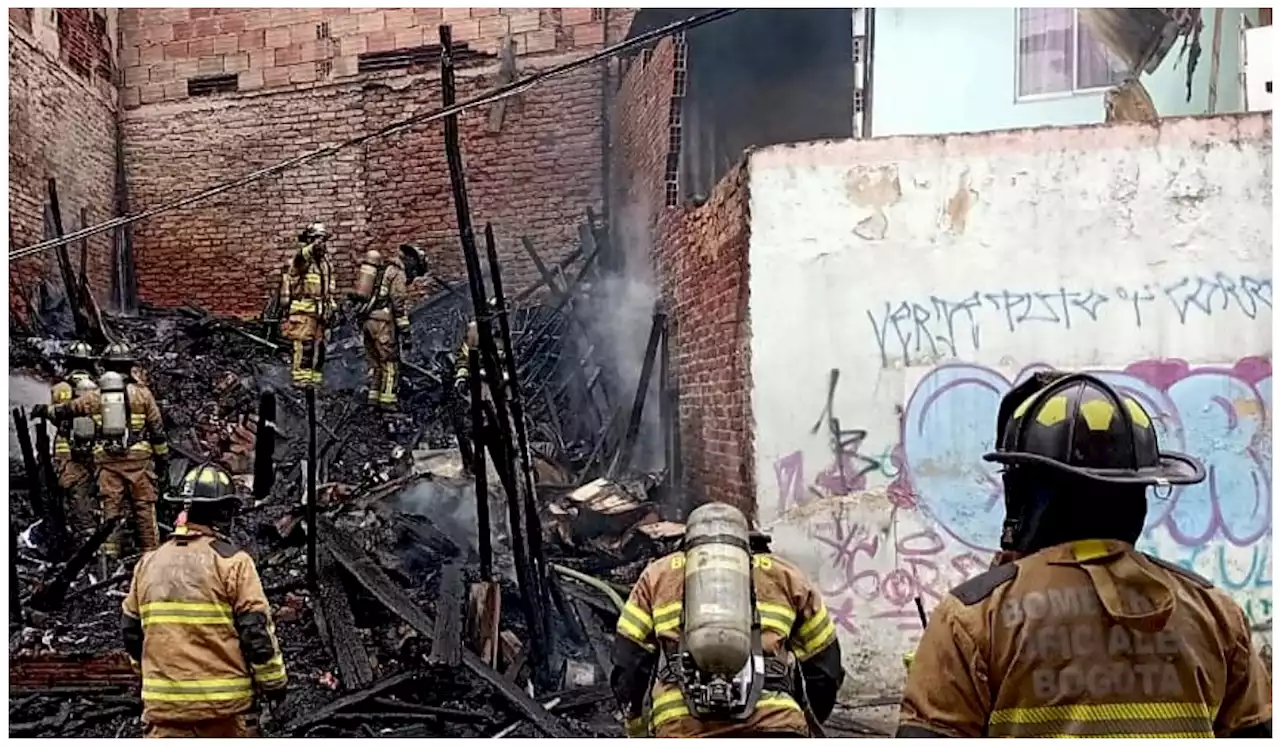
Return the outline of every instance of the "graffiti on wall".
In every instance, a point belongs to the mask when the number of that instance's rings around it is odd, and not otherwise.
[[[985,570],[997,546],[1004,509],[998,466],[981,460],[992,447],[999,400],[1011,387],[1045,365],[1029,365],[1010,380],[995,369],[960,362],[934,367],[919,381],[902,412],[899,442],[884,455],[860,455],[866,433],[857,439],[852,462],[847,448],[833,447],[832,462],[808,479],[802,452],[792,453],[774,463],[783,512],[824,500],[824,510],[815,512],[808,529],[826,561],[818,578],[833,617],[848,631],[864,620],[889,621],[905,632],[920,629],[913,601],[917,596],[934,603],[956,584]],[[1177,359],[1144,360],[1117,370],[1092,371],[1127,395],[1140,401],[1154,420],[1162,449],[1189,453],[1204,462],[1208,476],[1202,484],[1177,487],[1165,494],[1148,493],[1149,510],[1142,548],[1208,577],[1239,600],[1253,624],[1269,628],[1271,618],[1271,365],[1268,357],[1248,357],[1228,366],[1194,366]],[[865,490],[866,478],[877,472],[885,478],[886,488]],[[887,511],[866,509],[865,500],[886,500],[888,520],[875,521]],[[856,484],[837,478],[855,468]]]
[[[1188,276],[1168,283],[1102,288],[1059,288],[1051,290],[1006,289],[993,292],[974,291],[966,295],[948,298],[934,296],[885,302],[880,309],[865,311],[880,351],[882,365],[927,363],[946,358],[965,357],[982,350],[983,331],[1017,332],[1047,326],[1070,330],[1095,322],[1129,324],[1141,329],[1159,310],[1168,309],[1181,325],[1197,318],[1212,318],[1234,314],[1249,320],[1269,313],[1272,306],[1272,278],[1218,273],[1211,276]]]

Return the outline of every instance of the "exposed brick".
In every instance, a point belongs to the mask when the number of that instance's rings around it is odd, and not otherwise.
[[[497,15],[501,12],[498,8],[488,7],[476,7],[474,8],[470,8],[470,16],[473,18],[483,18]]]
[[[153,83],[160,83],[171,82],[175,79],[173,63],[160,63],[152,65],[148,68],[149,74],[149,81]]]
[[[190,8],[188,12],[190,18],[195,19],[213,17],[213,8]]]
[[[180,80],[185,80],[199,75],[199,62],[195,59],[188,59],[177,62],[174,66],[175,77]]]
[[[333,64],[334,75],[337,77],[344,77],[354,75],[358,73],[358,57],[354,55],[349,56],[341,56],[334,59]]]
[[[572,28],[572,35],[574,47],[593,46],[602,44],[604,40],[604,25],[600,22],[595,22],[582,25],[577,25]]]
[[[263,87],[264,83],[264,71],[260,70],[251,70],[241,71],[238,76],[238,88],[241,90],[251,90]]]
[[[273,27],[265,29],[264,40],[265,46],[269,48],[277,48],[286,47],[291,44],[291,36],[288,27]]]
[[[214,38],[213,50],[214,54],[223,55],[233,54],[239,51],[238,42],[238,37],[234,34],[228,34],[219,36]]]
[[[225,58],[224,65],[224,71],[227,73],[237,73],[248,70],[250,66],[249,54],[243,52],[235,54],[229,55]]]
[[[145,84],[141,86],[141,100],[142,104],[155,103],[163,100],[164,92],[163,84]]]
[[[356,37],[345,38],[341,40],[339,45],[341,55],[358,55],[367,52],[367,36],[354,36]]]
[[[301,62],[314,62],[328,57],[328,43],[313,40],[298,45]]]
[[[556,47],[556,34],[555,29],[544,29],[537,31],[515,36],[517,54],[531,54],[555,51]]]
[[[290,44],[297,45],[317,41],[317,33],[316,24],[312,23],[302,23],[289,26]]]
[[[254,30],[247,30],[238,34],[238,47],[240,51],[247,51],[260,50],[265,48],[265,29],[256,29]]]
[[[144,37],[147,42],[153,44],[159,44],[174,40],[174,29],[172,24],[165,23],[147,27],[145,33]]]
[[[302,61],[301,45],[294,45],[275,50],[274,65],[279,66],[288,66],[297,64]]]
[[[145,66],[163,62],[165,58],[165,54],[163,46],[159,45],[144,46],[140,50],[140,63]]]
[[[267,49],[260,49],[249,51],[249,69],[260,70],[274,65],[275,50]]]
[[[140,91],[137,87],[128,87],[122,90],[121,103],[125,108],[135,108],[141,104]]]
[[[198,66],[197,71],[199,75],[215,75],[225,72],[224,67],[225,60],[223,56],[212,56],[210,57],[203,57],[198,60]]]
[[[458,8],[446,8],[442,9],[442,20],[447,24],[470,19],[471,17],[471,9],[467,8]]]
[[[352,14],[348,14],[329,19],[330,29],[330,33],[333,38],[345,38],[358,32],[359,24],[359,16]]]
[[[124,74],[124,81],[126,85],[135,86],[143,84],[147,82],[149,78],[148,68],[144,66],[137,66],[126,68]]]
[[[593,13],[591,8],[563,8],[561,11],[561,18],[563,26],[574,26],[593,22]]]
[[[407,29],[415,25],[415,14],[412,8],[404,9],[389,9],[383,11],[385,29],[395,31],[399,31]]]
[[[247,20],[245,16],[241,14],[220,16],[218,19],[218,32],[225,34],[238,34],[245,30],[247,26]]]
[[[396,49],[395,32],[389,31],[381,31],[366,35],[367,45],[367,52],[372,53],[389,51]]]
[[[385,26],[385,14],[380,11],[359,15],[358,31],[361,33],[370,33],[384,30]]]
[[[188,56],[188,42],[173,42],[163,45],[163,58],[167,61],[181,60]]]
[[[420,46],[424,44],[424,29],[420,28],[411,28],[409,29],[399,30],[394,32],[395,48],[406,48]]]
[[[182,41],[191,39],[194,34],[194,27],[193,23],[186,21],[181,21],[173,24],[173,37],[175,41]]]
[[[187,87],[185,81],[182,82],[172,81],[164,83],[163,90],[163,98],[167,101],[178,100],[187,98]]]
[[[119,65],[124,68],[135,66],[141,63],[140,48],[132,45],[126,45],[121,50]]]
[[[211,38],[204,38],[200,39],[194,39],[188,42],[188,55],[192,57],[200,57],[212,55],[214,52],[214,40]]]
[[[313,82],[318,78],[315,63],[304,63],[289,67],[289,81],[292,83],[300,83]]]
[[[481,38],[499,38],[504,36],[508,33],[509,27],[509,19],[503,15],[491,15],[480,19],[478,29],[478,33]]]
[[[263,68],[264,85],[268,87],[283,85],[289,84],[289,67],[273,67]]]
[[[246,14],[246,19],[245,26],[246,30],[254,30],[265,29],[273,25],[272,16],[270,9],[262,9],[260,10],[253,10]]]
[[[438,25],[444,19],[442,9],[438,8],[414,8],[415,24],[422,26]]]
[[[193,37],[198,38],[211,37],[217,35],[219,31],[218,22],[215,18],[210,17],[198,19],[194,21]]]
[[[480,21],[477,19],[468,19],[448,23],[452,29],[452,37],[453,41],[468,41],[480,38],[479,25]]]
[[[531,32],[539,29],[541,25],[540,13],[537,9],[519,12],[509,17],[509,29],[512,34]]]

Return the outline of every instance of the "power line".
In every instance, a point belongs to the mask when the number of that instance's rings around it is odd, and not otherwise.
[[[416,125],[434,121],[519,94],[549,79],[675,33],[718,20],[734,13],[738,9],[719,9],[652,30],[583,58],[554,67],[447,107],[415,115],[357,137],[312,151],[285,161],[252,172],[240,178],[132,215],[119,217],[65,235],[11,251],[8,255],[11,261],[121,227],[202,201],[269,176],[285,172],[310,161],[332,155],[341,150],[403,131]]]

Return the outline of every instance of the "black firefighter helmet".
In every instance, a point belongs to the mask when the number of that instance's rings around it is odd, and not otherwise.
[[[217,465],[205,463],[188,470],[183,477],[175,494],[166,494],[165,499],[173,502],[209,505],[233,500],[239,503],[240,497],[229,473]]]
[[[1182,454],[1160,450],[1150,414],[1133,398],[1121,395],[1111,386],[1091,374],[1040,373],[1013,389],[1001,402],[995,450],[982,458],[1008,466],[1032,465],[1046,467],[1088,480],[1114,484],[1153,486],[1199,483],[1205,479],[1205,469],[1195,458]]]
[[[74,341],[67,348],[65,354],[65,360],[68,367],[77,370],[87,370],[91,369],[95,361],[95,357],[89,344],[82,341]]]
[[[129,345],[123,342],[109,344],[104,350],[101,357],[101,363],[106,370],[127,373],[136,365],[137,359]]]

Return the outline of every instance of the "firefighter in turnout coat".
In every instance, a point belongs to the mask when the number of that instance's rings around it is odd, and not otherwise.
[[[69,521],[71,529],[81,540],[96,530],[96,507],[94,498],[95,472],[93,457],[95,423],[91,416],[83,421],[81,427],[73,431],[72,419],[58,423],[54,448],[54,463],[59,485],[69,496]],[[97,387],[94,381],[94,358],[90,345],[78,341],[71,344],[66,355],[66,376],[52,387],[51,400],[54,405],[65,404],[76,398],[78,392],[85,393]]]
[[[995,451],[983,457],[1003,465],[1006,517],[1001,542],[1004,562],[955,588],[935,609],[911,662],[900,714],[898,737],[1133,737],[1157,739],[1176,737],[1271,737],[1272,689],[1242,609],[1225,593],[1191,571],[1134,549],[1145,525],[1148,487],[1194,484],[1206,479],[1203,466],[1189,456],[1159,450],[1153,419],[1138,401],[1093,376],[1042,372],[1015,388],[1000,404]]]
[[[376,251],[369,251],[358,273],[357,288],[352,298],[359,304],[357,314],[361,321],[368,368],[368,402],[393,412],[398,406],[399,368],[402,354],[411,344],[410,325],[406,306],[407,286],[425,270],[425,258],[420,248],[412,244],[400,245],[401,255],[385,259]]]
[[[48,417],[58,424],[77,417],[92,416],[100,427],[93,453],[104,521],[111,521],[122,515],[126,501],[130,506],[140,549],[146,553],[158,545],[156,521],[157,476],[167,484],[170,455],[161,412],[152,394],[147,388],[128,379],[136,361],[128,347],[122,343],[110,345],[103,354],[102,364],[106,371],[99,381],[99,388],[65,403],[57,404],[47,410]],[[118,435],[106,432],[112,417],[104,407],[114,407],[117,401],[123,409],[120,418],[123,432]],[[103,557],[116,558],[120,556],[119,529],[103,545]]]
[[[253,559],[224,536],[240,501],[228,472],[208,463],[190,470],[183,478],[178,495],[165,498],[185,503],[173,534],[159,549],[144,556],[136,565],[128,594],[123,602],[121,623],[126,652],[142,678],[143,721],[147,737],[257,737],[258,697],[274,702],[285,696],[287,673],[274,630],[271,612]]]
[[[296,388],[322,387],[325,356],[325,332],[336,310],[333,288],[333,271],[326,250],[329,235],[323,223],[313,223],[299,234],[300,247],[281,275],[280,302],[286,316],[281,325],[281,335],[292,343],[291,379]]]
[[[690,514],[683,550],[654,561],[641,574],[617,623],[611,684],[624,715],[628,737],[773,736],[808,737],[830,714],[844,676],[835,626],[816,587],[795,566],[773,554],[747,551],[768,548],[761,534],[748,537],[746,520],[738,510],[722,503],[708,503]],[[752,650],[764,660],[763,682],[756,701],[732,717],[701,713],[692,708],[682,673],[698,655],[696,638],[708,632],[699,628],[698,614],[717,613],[717,605],[730,609],[722,619],[751,627]],[[714,512],[731,517],[718,525],[740,525],[742,538],[725,539],[722,529],[700,533],[697,525]],[[737,561],[736,579],[698,580],[699,573],[719,571]],[[734,634],[745,645],[742,628],[733,632],[712,631],[712,647]],[[689,594],[690,583],[711,589],[711,604],[705,594],[694,599]],[[737,601],[724,601],[713,596],[727,587],[739,591]],[[704,541],[730,541],[729,551],[721,544],[708,557]],[[651,693],[653,701],[647,715],[644,711],[644,700]]]

